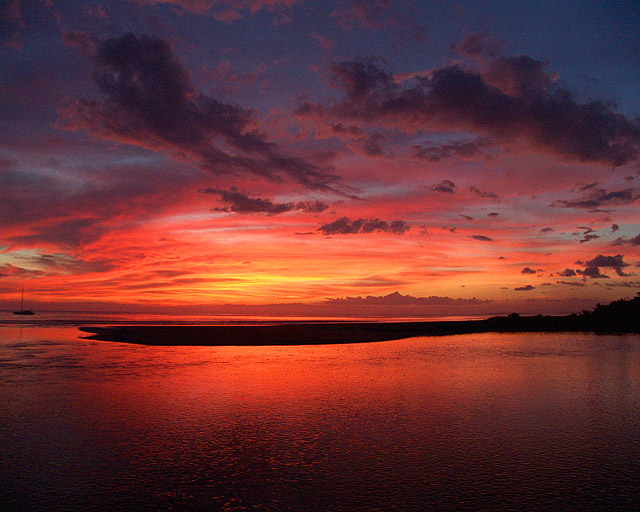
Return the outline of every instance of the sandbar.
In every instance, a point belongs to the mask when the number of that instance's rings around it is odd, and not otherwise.
[[[122,325],[101,327],[87,326],[79,329],[90,334],[86,339],[162,346],[252,346],[275,345],[304,345],[358,343],[395,340],[419,336],[433,336],[493,332],[560,332],[583,331],[608,332],[638,332],[637,327],[585,322],[575,315],[559,317],[540,316],[530,317],[495,317],[484,320],[417,322],[323,322],[238,325]]]

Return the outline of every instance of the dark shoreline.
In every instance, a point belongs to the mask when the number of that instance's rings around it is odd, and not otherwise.
[[[315,323],[286,323],[259,325],[138,325],[99,327],[80,327],[81,331],[91,333],[86,339],[163,346],[247,346],[336,344],[387,341],[419,336],[433,336],[495,332],[585,332],[608,333],[639,333],[638,322],[585,321],[583,317],[576,315],[558,317],[544,316],[521,317],[514,314],[508,317],[495,317],[484,320],[417,322],[369,322],[347,323],[337,322]]]

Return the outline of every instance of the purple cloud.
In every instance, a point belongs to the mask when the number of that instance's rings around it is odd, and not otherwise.
[[[589,195],[579,199],[573,200],[556,200],[550,206],[555,207],[579,209],[596,210],[605,206],[614,206],[630,204],[636,201],[640,196],[634,193],[632,188],[613,192],[607,192],[601,188],[595,188],[590,191]]]
[[[640,244],[640,232],[639,234],[633,237],[628,238],[620,237],[615,240],[612,245],[616,246],[625,245],[639,246]]]
[[[299,106],[298,113],[303,115],[312,113],[347,119],[359,119],[408,130],[442,128],[456,129],[486,134],[505,140],[523,136],[538,147],[578,161],[590,161],[619,166],[637,158],[640,141],[640,128],[600,100],[579,104],[568,90],[550,87],[553,77],[544,72],[542,63],[524,56],[497,59],[491,63],[486,75],[456,66],[448,66],[437,69],[429,76],[416,76],[412,86],[403,87],[392,80],[392,74],[371,60],[346,61],[333,65],[334,76],[344,87],[347,98],[329,107],[306,103]]]
[[[275,203],[266,199],[250,197],[236,191],[229,191],[211,188],[208,188],[201,191],[208,194],[218,195],[226,205],[222,207],[213,208],[214,211],[225,212],[230,212],[242,214],[262,213],[273,215],[297,210],[312,213],[320,213],[328,209],[328,205],[318,200],[312,201],[304,201],[284,203]]]
[[[500,199],[498,195],[492,192],[482,191],[477,188],[478,187],[473,186],[468,190],[473,193],[482,198],[487,198],[495,200],[496,200]]]
[[[448,180],[443,180],[443,181],[431,187],[430,190],[434,191],[447,193],[452,194],[455,192],[455,185],[452,181]]]
[[[460,141],[448,143],[437,146],[423,146],[417,145],[413,147],[414,152],[412,157],[433,162],[438,162],[445,159],[455,157],[469,159],[482,154],[482,147],[488,145],[488,141],[484,138],[479,141]]]
[[[483,235],[471,235],[470,238],[479,241],[487,242],[491,242],[495,241],[491,238]]]
[[[175,57],[169,44],[163,40],[152,36],[128,34],[100,42],[92,57],[94,65],[94,80],[103,94],[102,99],[69,101],[61,110],[67,128],[89,130],[101,136],[144,147],[190,156],[197,160],[202,168],[215,174],[228,173],[247,173],[278,181],[284,175],[310,188],[332,190],[331,183],[336,181],[336,177],[302,159],[284,154],[277,145],[269,141],[257,131],[253,111],[228,103],[224,103],[196,91],[189,73]]]
[[[324,235],[343,234],[371,233],[376,231],[381,232],[388,232],[393,234],[402,235],[409,231],[410,227],[405,221],[399,220],[389,222],[381,220],[377,218],[368,220],[364,219],[351,220],[349,217],[343,217],[331,223],[325,224],[318,228]]]
[[[619,255],[611,256],[599,255],[588,261],[585,264],[585,269],[579,269],[575,272],[585,277],[594,278],[609,278],[606,274],[601,273],[600,268],[611,268],[620,276],[627,276],[622,269],[630,265],[623,261],[623,255],[617,254]]]

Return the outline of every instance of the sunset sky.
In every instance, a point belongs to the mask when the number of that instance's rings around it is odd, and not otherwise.
[[[640,292],[640,4],[626,1],[594,2],[469,1],[153,0],[107,1],[11,0],[2,3],[0,42],[0,309],[16,308],[22,287],[35,309],[140,309],[158,311],[413,315],[467,315],[520,311],[562,314]]]

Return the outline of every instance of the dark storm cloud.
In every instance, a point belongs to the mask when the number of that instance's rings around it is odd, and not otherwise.
[[[487,198],[495,200],[499,200],[499,196],[496,194],[491,192],[483,191],[479,190],[477,187],[473,186],[468,190],[473,193],[482,198]]]
[[[428,306],[441,305],[471,305],[491,303],[491,300],[482,300],[474,298],[468,299],[445,297],[440,296],[416,297],[409,295],[403,295],[398,292],[394,292],[384,296],[376,296],[335,298],[327,299],[326,303],[345,305],[401,305],[405,306],[412,305],[424,305]]]
[[[211,188],[206,188],[202,192],[219,196],[226,205],[222,207],[213,208],[214,211],[240,213],[238,214],[264,213],[272,215],[282,213],[298,210],[313,213],[320,213],[328,209],[328,205],[318,200],[312,201],[304,201],[284,203],[274,203],[268,199],[256,198],[251,197],[236,191],[230,191]]]
[[[535,289],[535,287],[531,285],[524,285],[526,286],[518,287],[514,288],[515,291],[529,291]]]
[[[558,276],[565,277],[571,277],[576,276],[576,272],[573,269],[567,268],[566,269],[562,271],[557,273]]]
[[[253,111],[200,94],[195,89],[188,72],[175,57],[169,44],[163,40],[152,36],[127,34],[121,37],[105,40],[99,44],[93,56],[94,70],[93,77],[101,92],[105,95],[102,99],[71,101],[62,107],[61,112],[69,128],[86,129],[105,137],[153,149],[166,150],[195,158],[205,170],[215,173],[249,173],[277,181],[285,175],[311,188],[331,189],[329,184],[337,179],[314,165],[299,158],[282,153],[278,146],[268,141],[256,129]],[[231,147],[234,151],[222,150],[225,146]]]
[[[617,238],[613,243],[612,245],[616,246],[625,245],[639,246],[640,244],[640,233],[634,237],[629,238],[621,237]]]
[[[456,186],[452,181],[448,180],[444,180],[437,184],[430,187],[430,190],[438,192],[442,192],[451,194],[455,193]]]
[[[413,157],[433,162],[438,162],[444,159],[456,157],[469,159],[482,154],[481,148],[489,143],[484,139],[477,141],[460,141],[448,143],[437,146],[421,146],[419,145],[413,146]]]
[[[377,231],[401,235],[409,231],[410,227],[405,221],[399,220],[389,222],[381,220],[377,218],[373,219],[362,219],[352,220],[347,217],[343,217],[331,223],[325,224],[318,228],[324,235],[343,234],[370,233]]]
[[[627,276],[622,269],[629,266],[629,264],[623,261],[623,255],[619,255],[611,256],[599,255],[588,261],[584,264],[586,268],[577,270],[577,273],[585,277],[594,278],[609,278],[606,274],[601,273],[600,268],[611,268],[620,276]]]
[[[493,242],[493,239],[489,237],[482,235],[473,235],[469,237],[475,240],[487,242]]]
[[[299,106],[298,114],[326,115],[347,119],[358,119],[413,130],[420,128],[444,128],[474,131],[507,140],[522,136],[538,147],[578,161],[593,161],[618,166],[635,159],[640,145],[640,129],[636,124],[615,111],[612,106],[601,101],[578,103],[569,91],[550,86],[554,77],[545,72],[541,63],[525,56],[495,59],[490,65],[486,75],[454,65],[436,69],[430,76],[417,76],[412,86],[403,87],[392,80],[392,74],[373,61],[357,60],[333,64],[334,77],[343,85],[348,98],[329,107],[306,103]]]
[[[521,270],[522,275],[523,274],[536,274],[536,271],[528,267],[526,267]]]
[[[578,199],[572,200],[556,200],[550,206],[555,207],[579,209],[596,210],[603,207],[612,206],[617,206],[631,204],[637,200],[640,196],[634,193],[634,189],[630,188],[613,192],[606,192],[606,190],[601,188],[591,188],[588,195]]]

